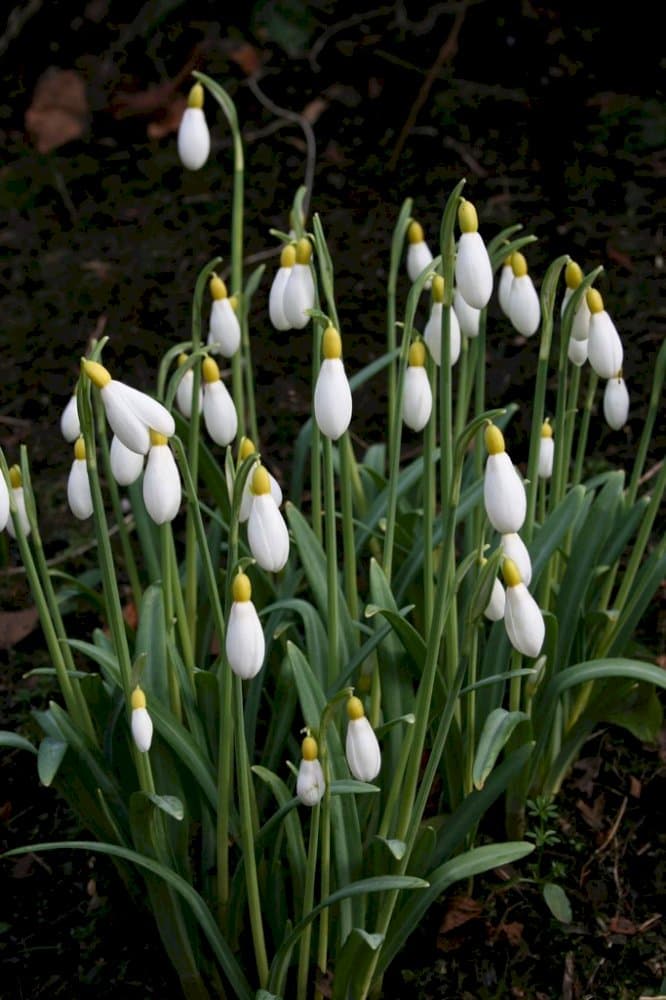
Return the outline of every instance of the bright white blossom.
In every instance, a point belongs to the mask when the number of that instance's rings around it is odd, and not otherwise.
[[[418,222],[412,221],[408,228],[408,242],[406,258],[406,265],[409,278],[413,283],[425,269],[432,263],[433,256],[424,238],[423,229]],[[430,282],[426,282],[425,288],[430,288]]]
[[[528,273],[526,260],[523,254],[516,252],[511,257],[514,277],[510,290],[508,316],[516,331],[526,337],[532,336],[538,330],[541,315],[539,298],[531,278]]]
[[[304,237],[299,240],[295,249],[295,261],[285,286],[282,301],[282,307],[285,319],[291,328],[298,329],[304,328],[311,318],[308,311],[314,309],[315,289],[310,264],[312,248],[309,240]]]
[[[490,599],[485,609],[484,613],[485,617],[492,621],[497,621],[503,618],[505,610],[505,590],[497,576],[494,581]]]
[[[156,524],[163,524],[172,521],[179,511],[182,497],[182,491],[180,477],[176,462],[166,437],[151,430],[151,446],[148,456],[143,482],[143,499],[148,514]]]
[[[75,442],[81,433],[80,424],[78,413],[76,395],[74,394],[70,398],[61,416],[60,425],[61,432],[66,441],[71,443]]]
[[[202,85],[197,83],[191,89],[188,99],[188,105],[182,117],[178,131],[177,143],[179,156],[183,166],[190,170],[196,171],[206,163],[210,150],[210,134],[203,110],[204,96],[204,90]]]
[[[284,294],[296,260],[296,251],[293,245],[285,245],[281,251],[280,266],[274,277],[269,294],[269,314],[272,325],[279,331],[285,331],[291,328],[284,310]]]
[[[501,534],[518,532],[522,526],[526,515],[526,494],[523,482],[505,450],[504,439],[500,429],[490,424],[485,430],[485,441],[488,452],[484,478],[484,502],[487,515],[493,527]]]
[[[409,355],[409,364],[406,370],[404,382],[402,416],[406,425],[413,430],[419,432],[425,427],[431,415],[433,401],[431,387],[425,367],[425,347],[422,341],[416,341],[410,346]]]
[[[553,431],[549,421],[544,421],[541,432],[538,459],[538,473],[539,477],[546,479],[552,477],[553,466],[554,450]]]
[[[0,531],[4,530],[8,522],[10,514],[10,510],[9,491],[4,477],[0,471]]]
[[[233,579],[232,590],[233,601],[229,614],[225,639],[225,648],[228,661],[234,673],[245,680],[252,678],[260,671],[264,661],[265,651],[265,642],[263,630],[254,604],[251,599],[252,590],[250,580],[246,574],[240,573]]]
[[[67,487],[67,496],[70,509],[76,518],[82,520],[88,519],[93,514],[93,505],[85,454],[85,445],[82,437],[79,437],[74,448],[74,458],[68,478]]]
[[[192,413],[194,382],[194,373],[192,368],[188,368],[180,378],[176,391],[176,402],[180,411],[185,418],[189,419]],[[178,358],[178,366],[181,367],[187,362],[188,357],[185,353],[181,353]],[[199,388],[199,409],[201,409],[203,396],[201,386]]]
[[[532,575],[532,568],[530,556],[525,544],[520,536],[517,532],[502,534],[500,542],[505,558],[511,559],[517,566],[521,575],[522,580],[527,587],[530,584]]]
[[[585,295],[583,295],[576,308],[573,318],[570,337],[574,340],[580,342],[586,341],[588,337],[590,312]],[[580,285],[583,279],[583,274],[579,265],[571,259],[565,269],[565,277],[566,287],[561,306],[561,315],[563,316],[571,296]],[[571,361],[575,359],[570,356]]]
[[[239,512],[239,522],[244,523],[248,519],[254,498],[251,487],[252,483],[253,473],[260,463],[257,456],[257,460],[245,481]],[[256,453],[256,449],[251,439],[247,437],[242,437],[239,446],[239,462],[243,461],[251,455]],[[268,472],[270,488],[270,492],[277,506],[281,506],[283,498],[281,487],[275,478]]]
[[[152,742],[153,732],[153,724],[146,707],[146,701],[145,694],[138,685],[131,694],[131,731],[137,749],[144,754],[149,750]]]
[[[458,211],[458,217],[461,233],[458,243],[455,267],[455,279],[458,290],[469,306],[481,310],[487,305],[492,293],[493,283],[493,272],[487,249],[478,229],[478,219],[475,207],[471,202],[462,199]]]
[[[122,486],[129,486],[138,479],[143,469],[144,456],[127,448],[118,437],[114,435],[111,442],[110,451],[110,463],[112,474],[116,482]]]
[[[498,299],[501,310],[508,319],[509,311],[510,294],[514,276],[510,254],[504,261],[501,268],[498,286]]]
[[[10,496],[15,508],[15,515],[18,519],[22,534],[26,536],[30,533],[31,529],[27,514],[26,506],[21,474],[19,467],[16,464],[9,469],[10,491]],[[12,538],[16,539],[16,532],[13,517],[9,515],[6,523],[7,531]]]
[[[347,703],[347,711],[349,719],[346,738],[346,758],[350,771],[357,780],[371,782],[378,774],[381,767],[381,753],[377,737],[370,723],[366,717],[361,699],[352,696]]]
[[[325,781],[322,768],[318,758],[318,746],[313,737],[307,736],[303,739],[301,748],[302,756],[297,778],[296,793],[300,801],[308,807],[313,807],[319,803],[325,794]]]
[[[536,602],[522,581],[519,569],[511,559],[505,559],[503,566],[503,573],[506,586],[506,601],[504,618],[507,634],[512,646],[523,655],[534,658],[540,654],[545,636],[545,623],[541,612]]]
[[[570,336],[568,344],[568,357],[570,361],[578,367],[581,367],[587,359],[588,355],[588,340],[577,340]]]
[[[459,325],[460,332],[466,337],[470,339],[476,338],[479,333],[479,329],[481,310],[475,308],[469,305],[456,287],[454,294],[453,309]]]
[[[620,373],[615,377],[608,380],[605,388],[603,400],[603,410],[606,421],[613,430],[620,430],[627,421],[629,409],[629,396],[626,384]]]
[[[352,398],[349,384],[341,357],[342,350],[340,334],[331,326],[325,330],[322,341],[323,359],[317,378],[314,394],[314,414],[320,432],[333,440],[337,440],[348,428],[352,414]]]
[[[441,353],[442,317],[444,294],[444,280],[442,276],[436,275],[433,280],[432,287],[432,293],[433,301],[430,315],[424,330],[424,341],[436,365],[441,366]],[[460,355],[461,345],[461,334],[459,322],[455,310],[451,308],[449,324],[450,363],[452,367],[457,361]]]
[[[150,428],[169,438],[175,433],[175,424],[173,418],[164,406],[146,394],[112,378],[109,372],[101,364],[88,360],[83,360],[83,370],[100,391],[100,395],[110,427],[127,448],[137,453],[146,454],[150,447]]]
[[[240,323],[233,307],[233,302],[228,296],[226,285],[215,273],[210,279],[210,291],[213,299],[210,316],[208,340],[208,345],[216,347],[222,355],[228,358],[232,357],[240,347],[241,337]]]
[[[590,289],[587,293],[587,303],[591,313],[588,341],[588,355],[591,366],[599,377],[605,379],[613,379],[622,368],[623,358],[623,349],[621,339],[613,322],[604,308],[602,297],[596,289]]]
[[[260,567],[269,572],[279,572],[286,564],[289,554],[289,538],[287,526],[270,492],[270,483],[267,471],[260,465],[252,474],[252,489],[254,496],[248,520],[248,542],[252,555]]]
[[[225,446],[231,443],[236,436],[238,425],[237,412],[232,398],[221,379],[219,367],[213,358],[208,357],[203,360],[202,368],[203,386],[203,400],[202,407],[205,426],[211,438],[220,446]]]

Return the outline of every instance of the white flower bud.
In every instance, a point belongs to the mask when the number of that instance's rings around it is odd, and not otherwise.
[[[295,261],[285,286],[282,302],[282,308],[285,319],[291,328],[298,329],[304,328],[310,320],[309,310],[314,309],[315,295],[314,283],[310,265],[310,261],[312,249],[310,243],[306,238],[302,238],[297,244],[295,254]]]
[[[174,519],[179,511],[182,495],[180,477],[175,459],[164,437],[151,432],[153,443],[149,452],[143,483],[143,497],[146,510],[153,521],[157,524],[167,523]]]
[[[76,518],[82,520],[88,519],[93,514],[93,505],[85,455],[85,450],[81,437],[75,447],[75,457],[70,470],[67,486],[67,496],[70,509]]]
[[[421,431],[427,423],[431,415],[433,399],[430,384],[425,367],[425,347],[422,342],[417,341],[411,345],[409,355],[409,365],[405,373],[403,396],[402,416],[406,425],[414,431]]]
[[[185,418],[189,419],[191,418],[193,403],[194,373],[190,367],[184,374],[179,381],[176,392],[176,402],[180,411]],[[199,385],[199,409],[201,409],[203,398],[202,388]]]
[[[519,276],[514,276],[509,299],[509,318],[516,331],[526,337],[530,337],[537,331],[540,321],[540,305],[539,298],[529,273]]]
[[[112,430],[127,448],[136,453],[146,454],[150,447],[150,428],[168,438],[175,434],[175,424],[173,418],[163,405],[144,393],[111,378],[109,372],[99,363],[86,360],[83,364],[84,372],[99,389],[108,422]]]
[[[339,357],[323,360],[317,379],[314,396],[314,406],[315,418],[321,433],[334,440],[339,439],[349,426],[352,414],[352,398],[349,383],[345,373],[343,362]]]
[[[510,256],[502,265],[498,287],[498,299],[500,308],[506,317],[509,318],[509,313],[510,293],[514,277]]]
[[[236,436],[238,425],[237,412],[232,398],[222,380],[218,377],[216,381],[205,382],[203,389],[203,400],[202,407],[205,426],[211,438],[220,446],[225,446],[231,443]]]
[[[364,713],[363,706],[359,698],[351,697],[347,705],[347,709],[349,717],[346,740],[346,759],[351,772],[357,780],[371,782],[378,774],[381,767],[381,752],[376,735]]]
[[[458,242],[455,269],[456,284],[460,293],[469,306],[479,310],[485,308],[492,294],[493,282],[493,274],[490,259],[484,242],[478,231],[478,220],[475,207],[471,202],[461,199],[458,216],[461,232]]]
[[[505,450],[502,434],[497,427],[490,427],[486,432],[486,442],[490,453],[486,463],[484,479],[484,502],[487,515],[493,527],[501,534],[506,534],[520,531],[526,515],[526,495],[523,482]]]
[[[290,329],[290,324],[285,314],[284,307],[284,295],[296,258],[295,248],[289,245],[284,247],[281,253],[281,265],[274,277],[269,294],[269,314],[272,325],[279,331],[285,331]]]
[[[476,309],[469,305],[463,297],[457,288],[454,293],[454,312],[458,320],[460,332],[470,340],[478,336],[481,310]]]
[[[552,428],[549,422],[545,421],[542,427],[539,449],[538,462],[538,475],[542,478],[547,479],[552,477],[554,453],[554,445]],[[529,584],[529,580],[524,581]]]
[[[177,143],[179,156],[183,165],[188,169],[195,171],[199,169],[206,163],[210,150],[210,135],[203,110],[203,87],[197,83],[191,90],[187,108],[184,113],[179,126]]]
[[[485,617],[492,621],[497,621],[503,618],[505,609],[505,591],[499,579],[495,578],[489,602],[484,612]]]
[[[228,358],[232,357],[240,347],[241,337],[240,324],[229,298],[220,298],[213,301],[211,309],[208,342],[208,346],[217,345],[221,354]]]
[[[118,437],[114,435],[111,442],[110,451],[110,464],[112,473],[115,480],[120,486],[129,486],[138,479],[143,469],[144,456],[127,448]]]
[[[252,473],[252,488],[254,496],[247,523],[248,543],[252,554],[259,566],[268,572],[279,572],[286,564],[289,554],[289,536],[286,524],[270,492],[270,483],[266,470],[261,466]]]
[[[15,515],[18,519],[22,533],[25,537],[30,534],[31,529],[26,510],[24,491],[22,485],[11,487],[11,497],[15,505],[16,509]],[[13,518],[9,513],[6,523],[7,532],[12,538],[16,539],[16,532]],[[10,469],[10,478],[13,473]]]
[[[587,359],[588,355],[588,340],[576,340],[572,337],[569,341],[568,346],[568,357],[570,361],[578,367],[581,367]]]
[[[150,748],[152,742],[153,732],[153,726],[152,721],[146,707],[146,701],[145,696],[141,688],[137,686],[133,692],[131,698],[131,730],[134,741],[137,748],[140,752],[147,752]]]
[[[229,614],[225,639],[225,648],[228,661],[234,673],[245,680],[252,678],[261,670],[265,655],[265,642],[263,630],[254,604],[251,599],[251,584],[246,574],[240,572],[233,581],[233,601]]]
[[[60,425],[61,432],[66,441],[73,443],[81,435],[80,423],[78,415],[77,402],[76,395],[72,395],[61,416]]]
[[[424,269],[432,263],[433,256],[426,242],[422,239],[420,242],[408,244],[406,260],[406,265],[409,278],[413,283],[417,279]]]
[[[318,749],[316,741],[310,736],[306,736],[302,743],[302,757],[297,778],[296,793],[301,802],[308,807],[313,807],[319,803],[325,794],[325,781],[321,765],[317,757]]]
[[[439,302],[433,302],[430,316],[424,331],[424,340],[435,363],[439,367],[441,363],[441,345],[442,313],[443,305]],[[458,317],[453,307],[450,312],[449,336],[450,340],[450,361],[452,367],[460,357],[461,343],[461,335]]]
[[[621,369],[623,361],[623,349],[621,340],[616,328],[607,312],[603,310],[592,314],[589,325],[588,355],[591,366],[599,377],[605,379],[613,379]]]
[[[539,655],[545,638],[545,624],[538,605],[521,580],[519,570],[511,560],[506,560],[504,564],[504,574],[506,586],[506,601],[504,619],[508,638],[514,648],[523,655],[534,658]]]
[[[603,399],[603,410],[606,421],[613,430],[620,430],[627,421],[629,409],[629,395],[624,379],[619,375],[607,381]]]
[[[529,553],[523,541],[517,532],[502,534],[500,542],[505,557],[511,559],[517,566],[524,584],[528,586],[531,581],[532,573],[532,567]]]

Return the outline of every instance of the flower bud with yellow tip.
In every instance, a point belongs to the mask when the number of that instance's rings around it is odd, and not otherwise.
[[[458,213],[458,217],[461,233],[458,241],[455,268],[455,279],[458,290],[469,306],[479,310],[486,307],[491,296],[493,285],[493,276],[492,267],[486,246],[478,230],[478,219],[476,209],[472,203],[461,198]]]
[[[83,358],[82,363],[83,372],[99,390],[107,420],[112,430],[127,448],[136,453],[145,455],[150,447],[150,437],[149,432],[151,428],[167,437],[171,437],[175,432],[175,424],[173,418],[163,405],[146,394],[112,378],[107,369],[99,363]]]
[[[484,503],[487,515],[493,527],[501,534],[505,534],[519,531],[525,519],[526,513],[526,494],[523,482],[506,451],[502,433],[495,425],[489,424],[485,432],[485,441],[488,452],[484,477]]]
[[[286,564],[289,554],[289,536],[286,524],[271,493],[269,476],[267,470],[259,464],[252,474],[251,487],[254,497],[247,523],[248,542],[252,555],[260,567],[269,572],[279,572]]]
[[[202,408],[205,426],[211,438],[220,446],[225,446],[231,443],[236,435],[238,427],[238,419],[236,409],[232,398],[221,378],[219,368],[213,357],[206,357],[202,365],[203,389],[203,399]]]
[[[76,518],[82,520],[88,519],[93,514],[93,505],[86,461],[85,445],[82,437],[78,437],[74,447],[74,458],[68,478],[67,487],[67,496],[70,509]]]
[[[239,321],[228,294],[224,281],[215,274],[211,277],[209,288],[213,299],[211,309],[209,324],[208,345],[215,348],[225,357],[229,358],[233,356],[240,347],[241,339],[241,331]]]
[[[301,749],[302,757],[297,778],[296,793],[300,801],[308,807],[313,807],[319,803],[325,794],[325,781],[322,767],[318,759],[318,748],[316,740],[310,736],[306,736],[302,742]]]
[[[591,313],[589,325],[588,342],[588,358],[593,369],[599,377],[607,380],[613,379],[622,368],[623,360],[623,346],[616,327],[605,309],[602,297],[596,289],[589,289],[587,293],[587,304]]]
[[[76,394],[72,394],[61,416],[60,423],[61,432],[66,441],[70,443],[74,443],[81,433],[77,404]]]
[[[314,394],[314,413],[316,422],[322,434],[334,441],[339,439],[348,429],[352,414],[352,400],[351,391],[342,360],[342,347],[340,333],[330,325],[324,332],[322,340],[323,359],[316,382]]]
[[[288,277],[284,290],[282,305],[285,319],[288,323],[290,328],[301,329],[305,327],[311,318],[309,311],[314,308],[315,296],[315,288],[310,264],[312,253],[312,246],[309,240],[303,236],[297,243],[295,249],[295,262]]]
[[[432,391],[425,367],[426,350],[423,341],[416,341],[410,346],[408,366],[405,374],[403,396],[402,417],[405,424],[411,429],[417,432],[422,431],[430,418],[433,402]]]
[[[151,430],[151,447],[149,451],[143,483],[143,499],[148,514],[156,524],[163,524],[172,521],[179,511],[182,497],[182,490],[180,477],[176,462],[166,437]]]
[[[512,256],[512,268],[514,276],[510,291],[508,312],[509,318],[516,331],[526,337],[531,337],[538,329],[541,317],[540,301],[532,280],[528,272],[526,259],[522,253],[516,251]]]
[[[13,516],[9,516],[9,509],[7,514],[6,525],[8,533],[12,538],[16,539],[16,530],[14,518],[18,520],[21,532],[25,536],[30,534],[31,529],[26,510],[25,499],[20,469],[18,465],[12,465],[9,470],[9,481],[8,502],[10,497],[15,509]],[[4,508],[4,497],[1,504]]]
[[[291,325],[285,314],[284,307],[284,297],[286,288],[294,266],[296,262],[296,251],[294,245],[288,244],[283,247],[280,258],[280,266],[274,277],[269,294],[269,315],[272,325],[279,331],[285,331],[291,329]]]
[[[245,680],[252,678],[262,669],[265,655],[265,638],[255,606],[251,599],[252,591],[249,577],[244,573],[240,573],[233,579],[232,590],[233,601],[229,614],[225,639],[225,648],[228,661],[234,673]]]
[[[435,363],[439,367],[441,363],[441,345],[444,290],[444,278],[437,274],[433,280],[433,299],[431,312],[424,331],[424,341]],[[450,361],[451,367],[455,364],[460,356],[461,344],[461,335],[459,322],[455,309],[451,308],[449,325]]]
[[[259,457],[245,482],[239,513],[239,523],[245,523],[249,516],[254,497],[252,490],[252,484],[253,472],[259,464]],[[240,463],[257,452],[252,439],[244,436],[240,440],[238,457]],[[283,499],[281,487],[271,473],[267,470],[269,478],[270,491],[277,507],[281,506]]]
[[[406,260],[406,265],[409,278],[413,283],[419,276],[432,262],[433,256],[425,240],[422,226],[414,220],[409,224],[407,235],[408,242]],[[430,281],[425,287],[430,288]]]
[[[361,781],[370,782],[378,775],[381,768],[381,753],[378,741],[375,733],[365,714],[362,702],[358,697],[352,696],[347,703],[347,712],[349,720],[346,738],[346,757],[349,768],[354,777]]]
[[[177,143],[178,151],[181,162],[185,168],[194,171],[200,169],[207,161],[210,151],[210,134],[203,109],[204,97],[204,88],[200,83],[196,83],[191,89],[188,98],[188,105],[182,116],[178,131]]]
[[[539,607],[522,580],[519,569],[511,559],[505,559],[503,566],[503,573],[506,586],[506,599],[504,619],[508,638],[514,648],[523,655],[534,658],[540,654],[545,636],[545,624]]]
[[[146,699],[143,690],[137,685],[131,696],[131,731],[137,749],[143,753],[148,752],[152,743],[153,731],[153,724],[146,707]]]
[[[538,461],[538,476],[545,479],[551,478],[553,469],[554,449],[553,430],[550,423],[547,419],[542,425]]]

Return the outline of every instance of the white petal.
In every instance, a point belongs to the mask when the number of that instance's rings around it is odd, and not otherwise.
[[[284,312],[284,294],[292,269],[291,267],[280,267],[276,273],[272,283],[269,295],[269,314],[272,325],[279,331],[285,331],[291,329],[290,324]]]
[[[16,506],[16,511],[20,524],[22,532],[25,536],[29,535],[31,530],[27,515],[23,487],[17,487],[12,489],[12,497]],[[9,535],[15,539],[16,535],[13,519],[9,516],[6,526]]]
[[[509,302],[509,317],[512,324],[517,331],[526,337],[532,336],[539,327],[540,319],[540,305],[539,298],[529,273],[522,276],[515,277],[511,287]]]
[[[110,450],[110,464],[112,473],[115,480],[120,486],[128,486],[137,480],[143,470],[144,456],[127,448],[115,434],[112,439]]]
[[[74,394],[70,399],[62,413],[60,423],[61,432],[66,441],[73,443],[81,434],[76,397]]]
[[[260,567],[267,571],[278,572],[285,566],[289,553],[289,538],[287,526],[271,494],[267,493],[255,496],[248,520],[248,541],[251,552]]]
[[[93,512],[93,505],[86,463],[85,459],[75,459],[72,464],[67,482],[67,495],[70,508],[75,517],[81,520],[89,518]]]
[[[532,573],[532,569],[531,560],[527,549],[523,541],[518,533],[514,532],[501,535],[501,544],[504,555],[515,563],[519,571],[523,583],[528,586],[531,581]]]
[[[349,768],[354,777],[362,781],[372,781],[379,773],[381,766],[381,754],[379,744],[375,733],[366,716],[360,718],[349,720],[346,738],[346,757]]]
[[[457,288],[454,293],[454,308],[459,324],[460,331],[468,338],[474,338],[478,336],[481,310],[476,309],[469,305],[460,293]]]
[[[588,340],[575,340],[571,337],[568,344],[568,356],[570,361],[574,364],[579,367],[583,365],[587,359],[588,355]]]
[[[211,438],[219,445],[225,446],[231,443],[236,436],[238,424],[236,409],[232,398],[222,381],[219,380],[205,385],[203,393],[203,415],[206,428]]]
[[[623,349],[620,337],[608,313],[604,310],[591,316],[589,327],[588,350],[588,355],[591,366],[599,377],[605,379],[613,379],[622,368],[623,356]]]
[[[194,374],[192,370],[188,369],[182,377],[178,384],[176,392],[176,402],[181,413],[188,419],[192,416],[193,390]],[[199,388],[199,409],[201,409],[203,396],[201,385]]]
[[[501,270],[498,288],[498,297],[500,308],[505,315],[509,318],[509,311],[510,293],[514,278],[513,267],[509,264],[503,264]]]
[[[317,424],[322,434],[336,441],[348,428],[352,413],[352,396],[342,360],[338,359],[325,359],[322,363],[317,379],[314,395],[314,411]]]
[[[431,414],[433,401],[431,388],[425,368],[421,366],[409,366],[405,373],[402,417],[406,425],[414,431],[421,431],[427,423]]]
[[[499,579],[495,578],[489,602],[483,614],[491,621],[497,621],[503,618],[505,610],[505,591]]]
[[[112,380],[100,391],[107,418],[112,430],[130,450],[146,455],[150,445],[149,428],[169,437],[175,433],[175,424],[173,418],[163,405],[144,393],[116,380]]]
[[[469,306],[480,310],[486,306],[492,293],[493,283],[493,274],[490,259],[484,242],[479,232],[461,233],[458,244],[455,268],[455,278],[458,289]]]
[[[524,655],[533,658],[539,655],[545,636],[545,624],[540,610],[536,602],[523,583],[506,589],[506,602],[504,619],[508,637],[513,647]]]
[[[526,495],[523,482],[506,452],[493,455],[489,455],[486,463],[484,479],[484,502],[488,518],[495,529],[501,534],[520,531],[526,515]]]
[[[217,344],[222,355],[229,358],[233,356],[240,346],[241,332],[239,320],[228,298],[214,300],[211,309],[208,345]]]
[[[179,472],[169,445],[157,445],[150,448],[143,483],[143,497],[147,512],[155,523],[161,524],[174,520],[181,505],[182,492]]]
[[[179,156],[183,165],[190,170],[198,170],[206,163],[210,150],[210,135],[203,109],[188,107],[184,113],[179,126],[177,143]]]
[[[620,430],[627,421],[629,409],[629,395],[624,378],[619,377],[608,380],[604,391],[603,408],[606,421],[613,430]]]
[[[232,603],[228,618],[225,645],[227,658],[234,673],[244,679],[250,679],[258,673],[263,665],[265,653],[265,641],[262,627],[254,605],[252,601],[238,601]]]
[[[0,531],[4,530],[9,520],[10,512],[9,491],[4,477],[0,471]]]
[[[406,265],[409,278],[413,283],[417,279],[424,269],[430,265],[433,259],[433,256],[426,242],[421,240],[421,242],[408,244],[406,259]],[[425,287],[429,287],[430,283],[427,283]]]
[[[301,329],[305,327],[311,318],[306,311],[313,308],[315,295],[314,286],[310,265],[297,264],[292,267],[283,295],[283,309],[286,320],[293,329]]]
[[[589,326],[591,318],[591,313],[587,304],[586,298],[583,296],[575,312],[571,330],[571,337],[578,341],[584,341],[588,339],[589,335]]]
[[[540,440],[538,462],[538,475],[542,478],[547,479],[552,476],[554,451],[554,440],[552,437],[542,436]]]
[[[573,293],[573,289],[567,286],[565,289],[560,308],[560,317],[563,317],[567,305]]]
[[[250,473],[244,487],[239,514],[239,522],[244,523],[249,517],[251,506],[254,500],[254,495],[251,490],[251,483],[254,467]],[[281,488],[276,479],[269,473],[270,492],[277,506],[280,507],[283,500],[283,496]]]
[[[131,718],[131,730],[134,741],[137,748],[140,752],[146,752],[150,749],[153,733],[153,725],[149,714],[146,708],[132,709]]]
[[[312,807],[322,800],[325,790],[325,782],[322,768],[318,759],[310,761],[302,759],[300,764],[297,778],[296,793],[301,802],[307,806]]]
[[[437,367],[441,365],[441,341],[442,311],[443,307],[441,303],[433,303],[430,316],[424,331],[424,341]],[[460,325],[455,310],[451,308],[449,326],[450,348],[450,362],[452,367],[460,357],[461,341]]]

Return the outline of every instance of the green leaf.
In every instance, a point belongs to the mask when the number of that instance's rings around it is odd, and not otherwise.
[[[147,692],[149,705],[157,697],[162,704],[169,704],[168,677],[166,666],[166,636],[162,588],[161,584],[152,584],[144,592],[139,611],[139,621],[136,638],[134,654],[135,661],[144,656],[140,680],[141,687]]]
[[[37,763],[39,779],[46,786],[50,786],[66,753],[68,745],[66,741],[61,739],[57,739],[47,736],[40,743]]]
[[[518,711],[510,712],[500,707],[492,711],[485,721],[479,740],[473,767],[473,779],[474,785],[478,790],[482,789],[488,776],[492,770],[499,755],[509,739],[516,726],[528,717],[524,712]]]
[[[37,750],[31,742],[25,738],[13,732],[4,730],[0,730],[0,747],[27,750],[37,755]]]
[[[183,804],[179,798],[169,795],[148,794],[148,798],[151,803],[168,815],[181,822],[184,816],[184,809]]]
[[[572,922],[572,910],[571,905],[566,893],[562,887],[554,883],[546,883],[543,887],[543,897],[550,911],[558,921],[568,924]]]
[[[616,703],[609,709],[602,710],[602,721],[615,724],[627,730],[638,740],[645,743],[656,743],[663,721],[663,711],[661,702],[654,688],[650,685],[641,684],[633,691],[629,691],[620,703],[618,691],[611,691],[616,697]]]
[[[371,934],[358,927],[354,927],[348,936],[336,960],[335,975],[333,983],[333,1000],[360,1000],[360,994],[359,989],[370,962],[383,943],[385,938],[383,934]]]
[[[398,861],[402,860],[405,854],[407,847],[405,841],[397,839],[387,838],[377,835],[374,839],[384,845],[388,850],[393,858]]]

